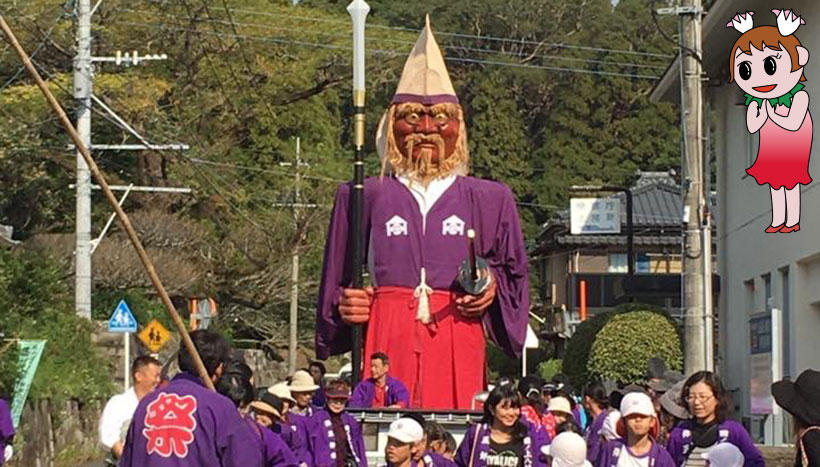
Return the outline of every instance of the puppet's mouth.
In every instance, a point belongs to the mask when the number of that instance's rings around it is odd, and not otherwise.
[[[770,85],[754,87],[753,88],[754,90],[760,92],[768,92],[774,89],[777,86],[774,84]]]

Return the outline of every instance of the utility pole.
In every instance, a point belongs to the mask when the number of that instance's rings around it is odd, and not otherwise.
[[[137,65],[141,62],[152,60],[163,60],[168,57],[164,55],[139,56],[137,52],[122,54],[118,51],[115,57],[92,57],[91,19],[101,0],[92,9],[90,0],[77,0],[77,53],[74,60],[74,93],[77,119],[76,128],[83,145],[90,150],[137,150],[154,149],[187,150],[188,146],[179,144],[167,145],[155,145],[148,142],[103,102],[93,94],[94,62],[109,62],[119,65]],[[87,164],[78,148],[76,155],[76,179],[75,276],[75,312],[78,316],[91,319],[92,273],[92,255],[100,239],[91,240],[91,174]],[[92,103],[96,103],[130,133],[140,140],[142,144],[136,145],[93,145],[91,139],[91,123]]]
[[[91,175],[87,164],[79,150],[76,154],[76,207],[75,282],[75,310],[77,315],[89,319],[91,318],[91,287]],[[93,70],[91,58],[91,7],[90,0],[79,0],[77,6],[78,23],[76,35],[78,46],[74,62],[74,95],[77,107],[77,131],[84,145],[90,148],[91,130],[91,98],[93,82],[92,74]]]
[[[712,314],[705,306],[705,278],[710,269],[711,258],[704,257],[710,252],[706,242],[711,242],[709,231],[704,229],[707,206],[704,186],[702,73],[701,66],[701,36],[702,0],[683,0],[679,12],[682,29],[681,63],[682,69],[682,114],[684,158],[684,249],[683,262],[685,317],[685,335],[684,368],[685,374],[711,369],[707,364],[707,347],[706,342],[707,318]]]
[[[291,295],[289,327],[289,358],[288,360],[289,374],[293,374],[296,370],[297,354],[298,310],[298,291],[299,269],[299,238],[297,237],[292,249],[292,274]],[[301,163],[300,152],[300,138],[297,137],[296,142],[295,188],[294,203],[293,214],[294,212],[294,223],[298,235],[299,223],[300,183],[301,179],[300,174],[300,167]]]
[[[283,167],[295,166],[295,180],[294,201],[290,203],[275,203],[276,207],[291,207],[293,210],[295,230],[297,234],[291,251],[292,261],[291,293],[290,302],[289,332],[288,372],[291,374],[296,371],[298,342],[298,292],[299,270],[299,249],[301,245],[301,236],[299,232],[301,211],[302,208],[315,208],[316,204],[301,204],[300,190],[301,178],[301,168],[310,165],[301,161],[301,139],[296,137],[296,154],[295,165],[291,163],[279,163]]]

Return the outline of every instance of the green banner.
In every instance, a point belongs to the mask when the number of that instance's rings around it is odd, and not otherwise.
[[[27,396],[29,391],[47,340],[19,340],[19,347],[20,351],[19,358],[19,377],[15,385],[14,392],[14,396],[11,409],[14,427],[17,429]]]

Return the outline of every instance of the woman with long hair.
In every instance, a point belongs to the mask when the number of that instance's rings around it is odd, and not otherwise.
[[[794,382],[785,380],[772,384],[772,394],[777,404],[793,416],[796,448],[795,467],[801,467],[820,466],[820,372],[811,369],[803,371]]]
[[[687,402],[691,418],[680,423],[670,432],[667,449],[677,465],[681,466],[694,465],[703,465],[703,455],[714,445],[725,442],[735,445],[745,455],[744,467],[764,466],[764,460],[745,429],[741,424],[729,418],[732,407],[731,398],[717,375],[707,371],[700,371],[689,377],[684,384],[681,395],[683,400]]]
[[[484,415],[480,422],[469,428],[456,454],[455,463],[462,467],[483,467],[497,465],[514,465],[520,467],[547,467],[540,457],[540,448],[549,442],[541,430],[521,419],[521,401],[515,388],[509,384],[494,387],[484,404]]]

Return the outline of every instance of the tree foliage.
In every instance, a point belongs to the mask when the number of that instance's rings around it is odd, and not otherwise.
[[[220,321],[238,336],[276,351],[287,331],[291,253],[300,253],[300,341],[309,344],[330,205],[337,184],[351,177],[350,22],[342,0],[304,0],[294,8],[289,0],[182,0],[176,2],[105,0],[94,15],[94,56],[110,56],[121,50],[168,54],[169,60],[128,67],[96,63],[94,93],[151,142],[189,144],[189,152],[143,151],[94,152],[110,183],[191,187],[194,195],[131,194],[124,207],[139,218],[138,227],[176,299],[211,294],[220,304]],[[506,182],[517,196],[525,234],[531,243],[553,211],[566,205],[568,185],[581,182],[628,183],[636,170],[665,170],[678,164],[677,114],[671,105],[649,103],[647,95],[675,48],[662,39],[650,17],[650,0],[622,0],[614,9],[608,0],[477,0],[469,2],[372,0],[367,35],[367,134],[371,136],[394,91],[405,58],[415,40],[425,12],[430,14],[467,117],[473,174]],[[51,246],[50,252],[67,272],[71,261],[74,206],[71,189],[76,157],[64,148],[70,143],[8,48],[0,54],[0,99],[0,223],[14,225],[16,238]],[[0,7],[60,101],[70,110],[74,27],[71,2],[61,5],[45,0],[6,2]],[[95,254],[95,316],[103,316],[117,296],[153,297],[116,223]],[[93,142],[114,144],[138,142],[98,106],[93,106]],[[111,211],[96,193],[93,202],[93,234],[98,233]],[[372,137],[367,137],[367,174],[378,174],[379,162]],[[301,181],[295,182],[295,138],[301,138]],[[297,201],[311,206],[295,212],[289,205]]]
[[[598,333],[591,348],[587,369],[590,375],[598,379],[627,383],[645,381],[648,360],[653,357],[660,357],[666,362],[670,369],[682,371],[683,359],[680,339],[675,328],[665,316],[649,311],[633,311],[614,316]]]
[[[32,384],[30,397],[37,399],[47,397],[58,401],[70,397],[86,400],[98,399],[107,396],[112,391],[109,366],[92,343],[93,324],[87,320],[77,317],[73,312],[73,296],[65,281],[65,274],[57,264],[38,252],[22,250],[0,250],[0,315],[0,327],[7,338],[43,339],[47,341],[39,367]],[[13,368],[16,352],[0,354],[1,366],[6,369]],[[3,374],[4,393],[11,393],[9,377]]]

